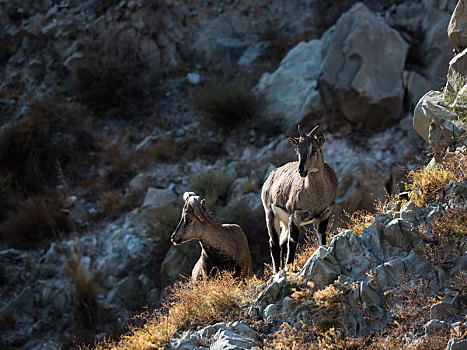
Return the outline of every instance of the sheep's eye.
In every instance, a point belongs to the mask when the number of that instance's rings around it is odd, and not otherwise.
[[[186,217],[185,220],[186,223],[191,223],[192,222],[192,218],[190,217]]]

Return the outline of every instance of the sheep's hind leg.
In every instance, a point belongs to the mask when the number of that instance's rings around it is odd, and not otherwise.
[[[273,272],[276,273],[279,271],[280,265],[280,248],[279,237],[278,233],[275,228],[275,218],[274,214],[271,210],[266,212],[266,223],[268,231],[269,237],[270,252],[272,260],[273,266]]]

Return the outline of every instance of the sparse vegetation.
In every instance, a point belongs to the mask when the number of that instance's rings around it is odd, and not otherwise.
[[[458,175],[461,176],[460,181],[462,181],[462,177],[465,177],[465,174],[459,174],[466,169],[465,161],[456,164],[455,160],[450,160],[438,165],[428,166],[423,168],[409,173],[409,178],[413,183],[407,184],[406,189],[411,190],[409,197],[417,206],[421,207],[428,202],[436,199],[439,191]]]
[[[70,225],[67,213],[63,209],[63,204],[62,199],[59,193],[55,191],[49,191],[41,195],[30,197],[18,207],[16,213],[5,223],[0,228],[1,235],[8,241],[10,246],[13,247],[26,249],[37,248],[37,243],[50,240],[56,238],[56,232],[70,229]]]
[[[133,329],[129,336],[124,337],[119,343],[108,344],[102,344],[95,349],[127,349],[162,348],[175,333],[181,335],[184,330],[197,326],[203,326],[223,320],[234,320],[238,318],[241,304],[249,300],[249,296],[245,292],[246,288],[244,283],[234,278],[228,272],[215,277],[199,281],[195,283],[179,282],[172,286],[168,294],[162,310],[157,311],[141,329]]]
[[[196,193],[206,199],[207,206],[213,210],[219,206],[223,206],[226,202],[229,188],[232,182],[232,180],[226,175],[216,171],[208,171],[191,177],[188,189]]]
[[[181,207],[175,204],[171,204],[151,211],[146,218],[146,223],[148,227],[147,234],[148,236],[152,237],[163,238],[159,242],[160,248],[164,250],[170,246],[170,237],[171,233],[175,230],[180,219]]]
[[[82,105],[65,102],[61,97],[35,99],[30,102],[26,120],[4,129],[0,137],[0,161],[3,165],[0,174],[9,177],[14,188],[24,193],[37,193],[41,191],[47,186],[56,182],[57,166],[58,161],[66,174],[76,175],[89,158],[89,153],[95,146],[92,134],[85,128],[84,119],[86,112]]]
[[[353,233],[358,236],[363,236],[364,229],[370,226],[374,219],[376,214],[373,214],[367,211],[361,210],[357,210],[351,214],[345,211],[344,212],[344,229],[350,230]]]
[[[234,129],[251,121],[258,117],[258,99],[247,84],[243,82],[230,82],[232,83],[219,82],[214,79],[209,82],[207,86],[194,94],[194,103],[196,108],[204,115],[204,119],[201,120],[201,124],[216,131],[221,130],[225,133],[229,133]]]
[[[106,38],[99,38],[95,40],[88,40],[85,44],[84,55],[85,59],[76,70],[76,78],[74,82],[74,89],[77,93],[81,101],[100,116],[117,117],[128,120],[138,118],[149,113],[148,97],[150,93],[149,84],[150,79],[148,69],[141,60],[138,54],[138,49],[130,37],[114,35],[116,37]],[[111,1],[104,1],[110,4]]]

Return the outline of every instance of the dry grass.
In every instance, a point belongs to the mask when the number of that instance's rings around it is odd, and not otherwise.
[[[453,268],[457,263],[459,258],[464,254],[467,247],[467,215],[464,209],[453,208],[449,208],[440,213],[430,232],[422,232],[422,237],[425,244],[421,249],[427,259],[435,266],[440,266],[447,270]]]
[[[9,176],[12,182],[12,186],[23,192],[37,194],[47,186],[56,183],[57,163],[58,161],[66,175],[78,175],[83,165],[89,162],[89,152],[94,149],[95,143],[92,134],[86,129],[84,121],[86,111],[81,105],[66,102],[59,96],[30,100],[26,119],[3,130],[0,140],[0,163],[3,165],[0,174],[4,176]]]
[[[134,329],[117,343],[100,344],[96,349],[162,349],[172,336],[181,334],[186,330],[199,326],[205,326],[219,321],[238,320],[240,311],[240,305],[251,300],[251,296],[246,292],[249,290],[247,282],[243,282],[235,278],[229,272],[214,277],[196,282],[179,282],[172,286],[161,310],[157,311],[141,329]]]
[[[106,216],[113,217],[117,216],[121,213],[130,209],[132,205],[131,200],[123,195],[120,190],[114,189],[104,191],[100,193],[100,200],[103,205]]]
[[[150,113],[149,104],[150,98],[149,69],[143,63],[138,55],[138,50],[131,37],[119,35],[103,37],[84,42],[84,60],[75,71],[74,89],[78,94],[80,101],[100,116],[117,117],[129,120],[139,118]]]
[[[216,131],[221,130],[227,134],[237,127],[243,125],[247,122],[253,120],[257,117],[257,108],[258,102],[257,98],[248,85],[241,81],[227,82],[220,82],[214,78],[202,89],[197,91],[194,95],[194,105],[204,116],[200,123],[207,127],[212,128]]]
[[[26,249],[32,249],[37,248],[37,243],[48,241],[56,238],[56,232],[63,230],[67,230],[70,228],[68,214],[62,210],[63,206],[62,199],[59,193],[55,191],[48,191],[45,194],[31,197],[18,207],[16,212],[0,229],[1,234],[11,247]]]
[[[219,206],[223,206],[226,202],[229,188],[232,182],[232,180],[222,173],[214,171],[209,171],[191,177],[190,182],[188,189],[196,193],[206,199],[206,203],[208,207],[212,208],[212,210]]]
[[[408,176],[412,183],[406,185],[407,189],[411,191],[409,197],[417,206],[422,207],[427,203],[439,199],[439,191],[446,187],[452,179],[460,182],[467,181],[467,162],[463,156],[458,155],[449,159],[448,159],[443,162],[430,167],[425,167],[415,171],[411,171]]]
[[[358,236],[363,236],[364,230],[365,228],[369,227],[374,220],[377,213],[371,213],[367,211],[363,210],[358,210],[350,214],[344,210],[344,218],[341,220],[344,224],[343,230],[349,230],[353,233]]]

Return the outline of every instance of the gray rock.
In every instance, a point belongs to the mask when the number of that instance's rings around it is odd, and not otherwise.
[[[27,286],[16,296],[2,308],[0,310],[0,320],[6,319],[4,318],[8,317],[12,317],[16,319],[20,317],[22,313],[29,313],[33,312],[34,300],[34,293],[31,287]]]
[[[107,302],[114,304],[120,301],[124,301],[127,302],[133,299],[135,299],[142,294],[141,286],[140,282],[136,276],[128,276],[118,282],[116,286],[108,293],[107,298]]]
[[[131,179],[128,185],[130,191],[135,194],[139,194],[144,192],[147,188],[149,180],[147,175],[143,173],[140,173]],[[147,197],[148,195],[149,191],[146,195]]]
[[[354,234],[350,231],[344,231],[334,237],[329,244],[328,250],[334,257],[343,271],[343,273],[355,279],[359,279],[364,277],[371,266],[377,262],[376,258],[370,252],[362,243],[363,243],[362,239]]]
[[[407,91],[410,104],[409,108],[411,109],[415,107],[420,99],[427,91],[427,86],[430,86],[430,82],[426,78],[420,74],[412,71],[408,72],[404,71],[404,78],[405,84]]]
[[[422,26],[425,33],[424,39],[422,43],[422,55],[424,62],[427,67],[427,77],[432,81],[432,89],[440,89],[445,83],[444,77],[446,76],[449,62],[452,56],[453,45],[450,41],[446,40],[446,31],[450,18],[449,13],[432,8],[429,8],[426,13]]]
[[[282,308],[283,305],[282,302],[277,302],[279,303],[270,304],[266,306],[262,313],[264,318],[269,322],[271,322],[275,316],[279,313]]]
[[[253,349],[256,345],[255,341],[249,338],[241,336],[231,331],[225,330],[219,330],[213,338],[215,341],[210,345],[210,350],[234,350]]]
[[[404,234],[401,228],[400,222],[405,222],[401,219],[394,219],[386,226],[383,232],[384,233],[384,237],[387,242],[393,246],[408,249],[410,249],[411,245],[410,239]]]
[[[453,313],[455,309],[452,304],[443,301],[438,303],[434,304],[430,307],[430,319],[437,319],[442,320],[450,317]]]
[[[419,208],[411,201],[410,201],[405,204],[401,210],[400,214],[400,218],[407,221],[414,221],[420,214],[420,208]]]
[[[147,192],[142,206],[141,207],[144,211],[151,210],[159,208],[164,207],[170,204],[178,201],[176,194],[170,189],[165,189],[149,188]]]
[[[450,339],[447,345],[446,350],[467,350],[467,339],[463,339],[453,338],[454,339]]]
[[[464,0],[459,0],[450,20],[447,31],[449,38],[453,44],[459,47],[467,48],[467,2]]]
[[[176,246],[171,246],[166,254],[161,266],[161,283],[163,287],[179,279],[183,276],[191,276],[191,272],[201,253],[201,249],[199,243],[196,241],[192,241]]]
[[[264,73],[256,89],[257,93],[264,97],[265,116],[271,120],[280,119],[285,125],[287,130],[296,131],[296,126],[307,114],[314,113],[318,113],[321,109],[321,98],[316,86],[321,64],[321,54],[322,44],[320,40],[313,40],[307,43],[302,42],[290,51],[282,61],[278,69],[272,74]]]
[[[438,320],[439,319],[432,319],[424,326],[425,332],[428,335],[439,333],[439,331],[443,330],[449,327],[449,325],[447,322]]]
[[[461,89],[467,82],[467,48],[458,54],[449,61],[449,65],[447,77],[446,88],[445,90],[449,93],[453,94],[458,93]]]
[[[392,27],[402,27],[414,31],[420,28],[423,20],[424,7],[423,4],[415,3],[403,3],[398,5],[390,15],[389,20]]]
[[[240,58],[238,63],[242,66],[248,66],[255,62],[256,61],[261,57],[263,56],[269,44],[268,42],[260,42],[250,47],[243,53],[243,54]]]
[[[282,288],[285,284],[287,280],[286,271],[281,271],[277,273],[267,282],[268,286],[260,293],[255,302],[255,304],[263,304],[265,303],[270,304],[277,300],[281,294]]]
[[[323,288],[334,282],[338,277],[338,272],[336,272],[337,266],[332,266],[317,255],[313,254],[308,260],[302,268],[300,272],[300,276],[306,280],[311,281],[319,288]]]
[[[379,289],[373,282],[369,281],[363,281],[361,282],[360,283],[360,290],[359,288],[360,296],[361,300],[367,304],[368,305],[374,305],[379,306],[381,303],[382,299],[382,295],[380,290]]]
[[[378,18],[363,3],[356,3],[349,11],[342,15],[335,27],[331,28],[323,37],[323,62],[319,79],[319,85],[325,105],[332,110],[337,108],[350,123],[367,127],[378,127],[398,120],[401,115],[404,93],[402,75],[408,49],[408,45],[402,38],[398,32],[387,25],[382,18]],[[389,50],[392,55],[386,55]]]

